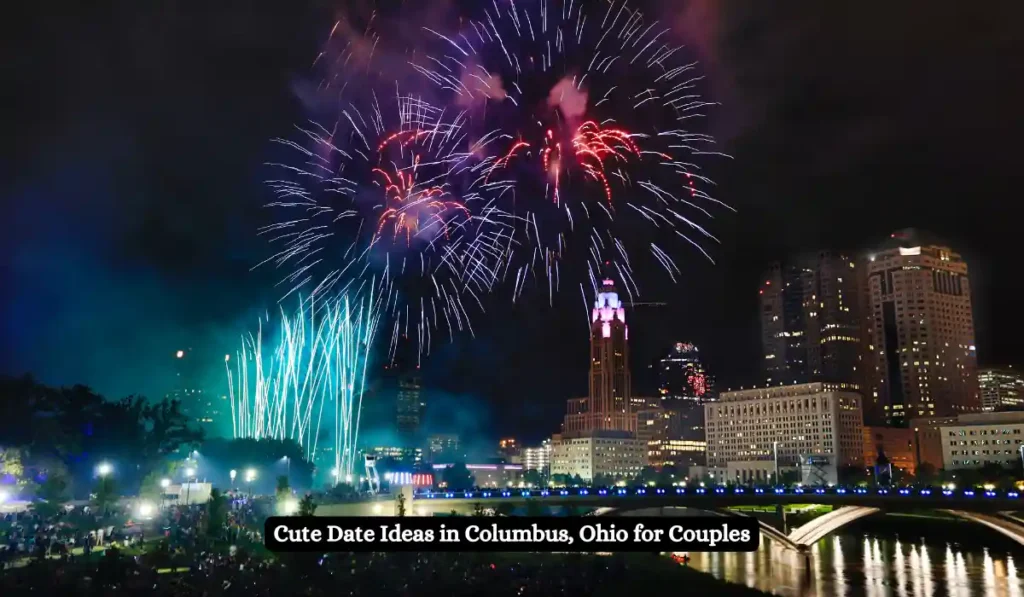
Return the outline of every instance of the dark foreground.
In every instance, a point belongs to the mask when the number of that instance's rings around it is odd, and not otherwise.
[[[235,556],[202,554],[183,562],[157,562],[152,555],[128,556],[112,551],[91,561],[38,561],[0,573],[0,595],[226,595],[263,596],[301,595],[398,596],[441,595],[448,597],[485,595],[489,597],[620,596],[673,587],[698,594],[761,596],[765,593],[721,581],[653,554],[601,556],[568,554],[438,554],[422,553],[330,554],[324,557],[301,554],[285,554],[278,560],[252,558],[239,552]],[[191,564],[187,570],[162,567]]]

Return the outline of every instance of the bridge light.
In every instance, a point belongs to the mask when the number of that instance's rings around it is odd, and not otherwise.
[[[969,497],[973,497],[975,494],[975,492],[971,490],[966,490],[965,492],[964,490],[964,495]]]
[[[991,491],[995,489],[995,485],[990,483],[988,484],[986,484],[982,487],[987,491]]]
[[[949,484],[945,485],[945,489],[949,490],[951,491],[956,489],[956,484],[954,483],[947,483]]]
[[[1015,498],[1019,497],[1019,493],[1014,491],[1008,492],[1008,497]]]

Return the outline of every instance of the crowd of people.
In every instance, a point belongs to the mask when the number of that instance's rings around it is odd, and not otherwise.
[[[0,595],[65,595],[93,593],[107,595],[239,595],[247,597],[292,595],[409,596],[441,594],[453,597],[484,594],[490,597],[617,595],[644,587],[687,586],[725,595],[747,593],[748,589],[726,585],[680,566],[669,559],[650,554],[602,556],[573,554],[401,553],[269,553],[263,545],[262,529],[266,506],[244,500],[232,500],[226,522],[212,529],[204,507],[174,507],[142,526],[143,532],[125,532],[126,524],[86,529],[94,524],[80,524],[69,512],[46,520],[30,513],[7,519],[3,541],[6,567],[0,574]]]
[[[9,595],[32,593],[48,595],[100,592],[105,595],[238,595],[247,597],[288,595],[401,597],[436,594],[451,596],[487,595],[491,597],[621,595],[623,591],[682,585],[724,595],[757,593],[743,587],[729,586],[672,564],[668,559],[649,555],[629,557],[617,556],[608,557],[562,554],[528,554],[520,558],[512,554],[376,553],[293,554],[279,558],[259,557],[237,548],[229,552],[204,551],[191,555],[185,568],[179,563],[164,568],[153,554],[129,557],[110,549],[101,557],[76,563],[41,559],[21,568],[7,572],[0,581],[0,594]],[[653,561],[638,565],[642,557]]]

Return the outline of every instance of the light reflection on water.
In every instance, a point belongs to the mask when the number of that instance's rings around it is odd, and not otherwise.
[[[861,595],[883,597],[894,595],[902,597],[1024,597],[1024,571],[1020,567],[1024,551],[1011,553],[984,548],[973,548],[947,543],[901,541],[893,537],[834,535],[819,542],[811,548],[809,570],[803,556],[764,539],[758,551],[751,553],[691,553],[690,566],[725,580],[779,595],[797,597],[852,597]]]

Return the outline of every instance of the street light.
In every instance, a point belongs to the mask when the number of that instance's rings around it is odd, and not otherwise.
[[[192,481],[195,477],[197,472],[195,468],[190,467],[185,469],[186,483],[186,506],[190,506],[190,492]]]
[[[103,462],[98,465],[96,469],[97,475],[101,477],[105,477],[113,472],[113,466],[107,462]]]
[[[232,486],[233,488],[234,486],[234,482],[237,474],[236,470],[232,469],[229,473],[230,479]]]

